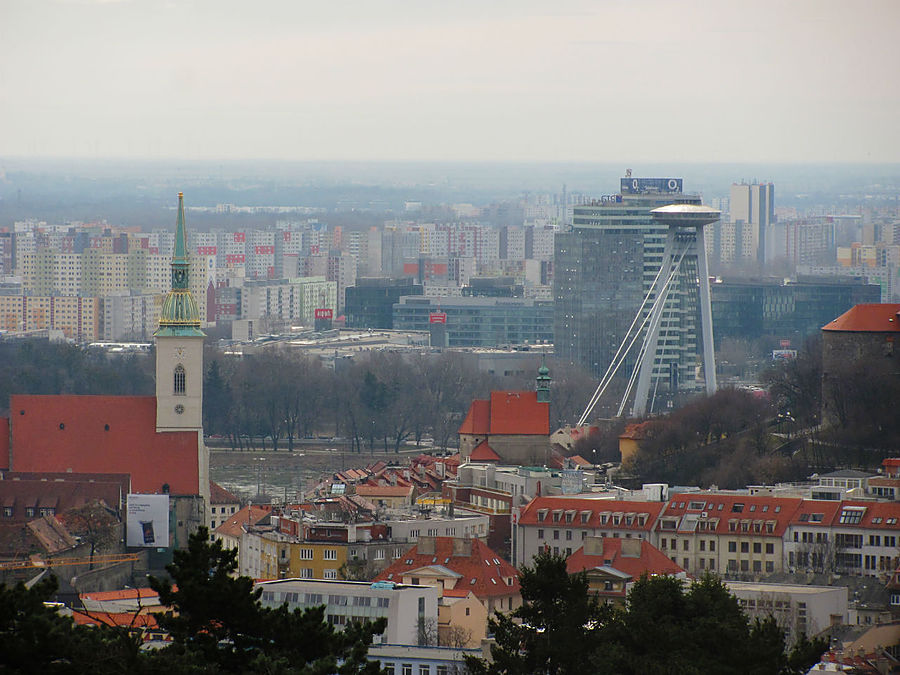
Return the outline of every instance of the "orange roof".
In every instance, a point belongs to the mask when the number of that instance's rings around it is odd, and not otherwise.
[[[242,529],[245,525],[256,525],[271,514],[271,506],[250,505],[241,509],[241,510],[231,516],[214,530],[218,534],[234,537],[241,537]]]
[[[839,510],[840,503],[836,501],[816,500],[803,500],[799,507],[792,516],[790,523],[792,525],[802,525],[803,527],[816,526],[822,526],[829,527],[834,523]]]
[[[471,461],[494,462],[499,462],[500,458],[497,454],[486,441],[481,441],[473,450],[469,458]]]
[[[453,537],[435,537],[434,553],[418,553],[420,544],[416,545],[377,576],[375,581],[399,581],[405,574],[422,568],[436,566],[443,567],[460,576],[454,588],[469,591],[479,598],[513,595],[519,593],[518,571],[509,563],[502,559],[484,543],[477,539],[471,539],[471,554],[465,556],[453,553]]]
[[[889,333],[900,332],[900,319],[897,314],[900,310],[900,304],[892,303],[858,304],[840,316],[822,327],[822,331],[865,332],[884,332]]]
[[[131,473],[132,489],[138,493],[160,493],[167,483],[172,495],[195,495],[199,490],[198,433],[194,432],[156,432],[156,398],[151,396],[12,395],[10,399],[12,452],[12,469],[16,471],[91,473]]]
[[[715,534],[782,537],[804,500],[798,498],[749,496],[733,494],[679,493],[671,497],[657,524],[657,531],[685,532],[685,527],[692,527],[700,517],[715,523]],[[669,523],[673,517],[678,519],[675,528],[662,527],[661,521],[666,518]],[[730,528],[733,522],[735,529]]]
[[[537,392],[531,391],[501,392],[495,391],[490,394],[490,434],[529,435],[549,435],[549,404],[537,402]]]
[[[840,502],[841,512],[833,524],[836,527],[876,529],[884,529],[890,531],[900,531],[900,502],[845,501]],[[851,522],[841,523],[841,516],[847,507],[852,507],[853,510],[865,509],[860,522],[856,523]]]
[[[520,525],[548,527],[570,527],[584,529],[604,529],[628,531],[650,531],[664,506],[663,502],[652,502],[598,499],[594,498],[542,496],[534,498],[521,512],[519,520]],[[542,512],[544,520],[540,520]]]
[[[140,588],[138,589],[124,589],[109,591],[82,593],[80,597],[98,602],[104,602],[120,600],[141,599],[151,598],[158,599],[158,593],[150,588]]]
[[[684,569],[670,559],[658,549],[645,540],[639,540],[641,544],[640,557],[622,555],[621,550],[623,538],[604,537],[602,540],[603,550],[601,555],[591,555],[585,554],[583,545],[566,559],[567,570],[570,574],[603,566],[608,566],[635,579],[646,573],[652,575],[672,575],[683,573]]]
[[[230,492],[213,481],[210,481],[210,504],[240,504],[240,499]]]
[[[158,625],[155,616],[151,613],[134,614],[129,612],[123,613],[114,613],[106,612],[92,611],[88,613],[76,612],[73,613],[73,619],[77,625],[95,625],[104,624],[111,626],[145,628],[157,628]]]
[[[651,421],[628,424],[618,438],[623,439],[642,440],[648,437],[650,429]]]
[[[576,468],[589,468],[593,466],[593,464],[581,456],[576,454],[571,456],[567,458]]]
[[[476,399],[471,402],[469,411],[458,431],[461,434],[486,435],[490,432],[490,421],[491,409],[489,400],[484,400]]]

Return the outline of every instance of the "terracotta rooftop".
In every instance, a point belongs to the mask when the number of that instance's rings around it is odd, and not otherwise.
[[[537,391],[492,391],[489,400],[473,400],[466,418],[459,429],[459,433],[475,435],[549,435],[549,404],[537,402]]]
[[[865,332],[900,332],[900,319],[897,314],[900,310],[900,304],[894,303],[873,303],[856,305],[840,316],[822,327],[822,331]]]
[[[619,538],[605,537],[601,539],[602,545],[602,553],[595,555],[586,554],[584,545],[567,558],[567,569],[570,574],[582,571],[606,566],[628,575],[633,579],[639,578],[644,573],[652,575],[673,575],[683,573],[684,569],[670,559],[658,549],[645,540],[630,540],[634,542],[640,542],[640,556],[622,554],[622,543],[627,540]]]
[[[487,435],[490,431],[490,400],[485,400],[477,399],[472,401],[467,416],[457,432],[461,434],[482,435]]]
[[[155,616],[151,613],[146,613],[136,614],[130,612],[122,613],[114,613],[106,612],[92,611],[88,613],[80,612],[74,612],[73,615],[74,622],[78,625],[94,625],[105,624],[109,626],[144,628],[152,629],[157,628],[158,624]]]
[[[210,481],[210,504],[240,504],[240,499],[230,492],[213,481]]]
[[[648,437],[651,426],[651,421],[628,424],[619,436],[620,439],[642,440]]]
[[[271,514],[271,506],[263,506],[251,505],[243,508],[231,516],[215,529],[216,534],[233,537],[240,537],[242,533],[242,528],[248,524],[252,526],[257,524],[267,519]]]
[[[399,581],[406,575],[427,568],[446,568],[452,576],[459,575],[453,589],[471,591],[476,597],[481,598],[511,595],[519,593],[518,571],[509,563],[502,559],[492,550],[478,539],[464,540],[467,545],[471,542],[471,554],[461,554],[459,545],[462,540],[457,540],[457,552],[454,554],[454,537],[433,537],[434,547],[433,552],[420,553],[418,549],[427,547],[421,541],[377,576],[376,581]]]
[[[661,502],[651,502],[599,499],[574,496],[568,497],[543,496],[535,498],[522,510],[519,521],[521,525],[547,527],[569,527],[589,529],[597,528],[627,531],[651,531],[665,504]]]
[[[132,490],[141,493],[160,493],[166,483],[172,495],[194,495],[199,491],[198,436],[197,432],[174,432],[156,433],[156,398],[151,396],[12,395],[10,399],[12,454],[11,468],[16,471],[92,473],[127,473],[131,475]]]
[[[80,598],[100,602],[105,602],[122,600],[151,599],[158,600],[158,593],[150,588],[131,588],[108,591],[102,591],[82,593]]]
[[[733,494],[678,493],[672,496],[658,519],[656,529],[660,532],[697,532],[701,520],[708,524],[707,532],[738,535],[782,537],[804,500],[798,498],[750,496]]]
[[[479,443],[473,450],[469,458],[471,461],[492,462],[499,462],[500,458],[485,440]]]

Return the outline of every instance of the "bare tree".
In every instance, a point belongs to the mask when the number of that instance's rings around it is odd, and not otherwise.
[[[115,544],[121,539],[121,526],[120,521],[113,510],[100,501],[95,501],[66,511],[61,517],[71,534],[78,536],[84,542],[90,544],[90,569],[93,569],[93,561],[95,553]]]

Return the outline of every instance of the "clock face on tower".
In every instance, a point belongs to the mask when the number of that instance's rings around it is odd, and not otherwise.
[[[174,354],[174,357],[179,359],[184,357],[186,353],[184,347],[177,347],[174,351],[173,356]]]

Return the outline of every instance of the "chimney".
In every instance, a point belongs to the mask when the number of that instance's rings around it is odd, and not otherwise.
[[[468,538],[453,538],[452,543],[452,556],[457,557],[470,557],[472,554],[472,540]]]
[[[621,539],[621,547],[620,552],[623,557],[640,558],[642,541],[641,539],[627,539]]]
[[[436,549],[436,539],[432,536],[420,536],[417,541],[417,553],[420,554],[435,555]]]
[[[583,546],[585,555],[593,555],[598,556],[603,555],[603,537],[586,537]]]

